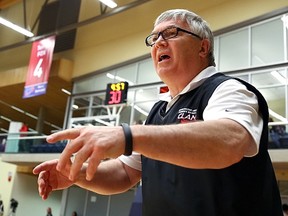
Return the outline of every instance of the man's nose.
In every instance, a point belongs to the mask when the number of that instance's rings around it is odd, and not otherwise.
[[[166,39],[164,39],[162,35],[161,33],[155,42],[155,44],[156,46],[161,44],[166,43]]]

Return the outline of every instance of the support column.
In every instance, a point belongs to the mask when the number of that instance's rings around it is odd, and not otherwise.
[[[38,119],[36,127],[36,131],[40,134],[44,133],[43,132],[44,123],[45,119],[46,109],[45,107],[40,107],[38,114]]]

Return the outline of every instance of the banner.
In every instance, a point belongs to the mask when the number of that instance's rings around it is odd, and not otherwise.
[[[45,94],[48,82],[49,74],[51,66],[55,41],[55,36],[51,36],[51,37],[40,40],[33,43],[32,48],[28,70],[24,91],[23,98],[27,98]]]

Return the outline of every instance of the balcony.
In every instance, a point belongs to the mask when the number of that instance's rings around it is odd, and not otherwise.
[[[0,134],[0,154],[2,154],[2,161],[5,162],[10,163],[24,167],[33,167],[38,164],[45,161],[57,158],[59,158],[61,153],[65,147],[68,141],[63,141],[51,144],[46,142],[46,136],[40,135],[36,133],[32,132],[24,132],[18,133]],[[274,166],[277,178],[283,180],[288,180],[288,136],[286,133],[277,137],[270,129],[269,143],[268,147],[270,156]]]
[[[46,136],[40,135],[36,133],[32,132],[21,132],[23,133],[18,133],[0,134],[0,154],[2,154],[2,161],[5,162],[11,163],[16,165],[33,167],[38,164],[44,161],[53,159],[58,158],[65,147],[68,141],[57,142],[57,143],[50,144],[46,142]]]

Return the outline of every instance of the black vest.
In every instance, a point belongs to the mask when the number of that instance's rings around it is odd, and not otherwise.
[[[223,169],[190,169],[155,160],[142,156],[142,173],[143,215],[146,216],[253,216],[283,216],[281,202],[278,188],[271,161],[267,150],[268,134],[268,109],[266,101],[258,90],[250,84],[240,80],[250,91],[252,91],[257,95],[260,109],[264,122],[260,145],[258,154],[253,157],[244,157],[240,162]],[[207,104],[209,99],[218,85],[224,81],[232,78],[219,73],[209,78],[199,87],[181,96],[166,114],[165,111],[167,102],[161,101],[157,102],[153,107],[147,119],[146,124],[158,125],[162,125],[183,123],[188,121],[203,120],[202,114]]]

